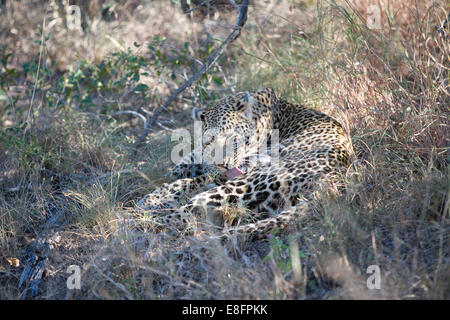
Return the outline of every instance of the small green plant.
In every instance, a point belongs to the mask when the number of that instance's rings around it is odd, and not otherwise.
[[[289,245],[284,242],[280,237],[276,236],[277,232],[278,231],[274,230],[268,235],[271,251],[269,254],[264,257],[262,261],[265,262],[273,257],[276,264],[279,269],[286,273],[292,270],[292,258],[290,253],[290,249]],[[300,258],[306,258],[305,254],[299,249],[299,254]]]
[[[64,96],[68,105],[78,105],[81,110],[90,111],[96,110],[100,113],[105,114],[110,114],[120,109],[120,104],[126,94],[131,95],[140,100],[140,104],[145,104],[149,98],[149,89],[147,85],[140,82],[142,74],[146,75],[142,70],[148,63],[144,57],[132,53],[130,48],[127,52],[116,52],[111,54],[108,58],[104,59],[98,64],[93,64],[86,60],[79,61],[76,66],[69,71],[67,76],[61,78],[59,85],[60,91],[64,92]]]

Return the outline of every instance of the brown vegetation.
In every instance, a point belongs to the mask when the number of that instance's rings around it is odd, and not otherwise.
[[[251,5],[245,30],[204,77],[187,90],[163,113],[142,147],[135,151],[133,146],[143,127],[137,117],[113,115],[120,110],[132,110],[148,116],[188,77],[193,74],[230,31],[236,15],[220,8],[207,14],[184,15],[180,6],[161,1],[90,1],[88,6],[80,1],[82,22],[74,27],[64,1],[39,1],[6,2],[0,14],[0,59],[0,299],[34,298],[39,299],[318,299],[450,299],[449,246],[449,103],[449,29],[438,32],[450,12],[447,1],[362,1],[266,1]],[[207,236],[200,239],[168,230],[156,233],[150,217],[133,212],[134,202],[168,179],[165,174],[170,163],[170,130],[190,126],[189,112],[193,106],[207,106],[227,93],[270,86],[285,97],[333,115],[345,125],[351,134],[357,156],[347,173],[347,189],[343,194],[324,189],[322,199],[311,204],[306,214],[290,232],[279,232],[257,242],[231,240],[225,244]],[[37,297],[18,286],[32,244],[44,234],[51,234],[45,247],[49,254]],[[371,265],[381,266],[381,290],[366,289],[366,268]],[[82,267],[81,290],[67,290],[66,283],[70,264]],[[375,8],[380,8],[379,28],[370,28]]]

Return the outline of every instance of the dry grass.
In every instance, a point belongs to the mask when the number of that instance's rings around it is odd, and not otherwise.
[[[131,144],[142,129],[138,119],[111,116],[116,110],[153,110],[192,70],[193,59],[205,59],[210,44],[222,39],[233,16],[229,12],[204,20],[189,21],[177,7],[158,2],[129,1],[106,10],[107,1],[82,5],[83,30],[69,30],[62,6],[55,10],[30,0],[29,10],[9,1],[0,18],[0,41],[6,45],[3,55],[13,53],[6,66],[2,65],[0,85],[0,299],[17,299],[24,291],[17,287],[30,244],[42,233],[44,225],[58,209],[63,218],[52,231],[56,235],[37,299],[450,299],[449,244],[449,105],[449,41],[435,32],[450,12],[447,1],[348,1],[275,1],[250,7],[248,23],[242,34],[207,77],[185,93],[164,115],[144,146],[134,155]],[[133,210],[134,202],[166,180],[165,172],[170,165],[170,129],[187,126],[190,107],[205,104],[232,91],[272,86],[284,96],[329,113],[339,119],[350,132],[357,156],[346,175],[347,191],[319,190],[320,198],[308,206],[307,214],[298,221],[298,225],[260,241],[231,240],[224,244],[210,236],[199,238],[166,230],[156,233],[150,217],[139,215]],[[81,290],[66,289],[67,266],[76,264],[82,268]],[[381,290],[367,290],[367,266],[381,266]],[[367,29],[370,4],[380,7],[380,30]],[[130,56],[143,57],[137,73],[143,73],[137,82],[125,75],[134,70]],[[97,76],[92,66],[97,65],[101,79],[111,79],[93,89],[88,80]],[[102,62],[113,61],[114,74],[100,70]],[[139,82],[148,85],[146,96],[134,90]],[[45,32],[51,37],[39,43],[45,14]],[[74,78],[78,69],[87,77]],[[109,55],[121,51],[123,59]],[[65,78],[73,87],[60,84]]]

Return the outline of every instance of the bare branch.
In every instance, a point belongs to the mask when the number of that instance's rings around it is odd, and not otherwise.
[[[239,5],[238,17],[232,31],[219,47],[212,52],[208,59],[196,73],[173,92],[165,102],[154,111],[152,117],[145,127],[143,132],[136,142],[135,147],[140,147],[149,133],[151,128],[156,122],[159,116],[172,102],[176,97],[194,82],[198,80],[203,74],[209,70],[222,53],[228,44],[238,38],[244,25],[245,25],[247,18],[248,6],[249,0],[244,0],[241,5]]]
[[[186,14],[190,13],[190,12],[194,11],[202,6],[203,6],[211,2],[211,5],[214,1],[215,3],[215,0],[206,0],[204,1],[198,5],[190,9],[189,8],[186,1],[182,1],[182,5],[183,13]]]
[[[229,0],[230,3],[234,6],[236,10],[239,10],[239,7],[234,0]]]
[[[145,128],[147,124],[147,120],[146,120],[145,116],[135,111],[125,110],[124,111],[120,111],[116,112],[112,115],[113,117],[119,115],[124,115],[124,114],[136,116],[137,117],[141,120],[142,120],[144,127]]]

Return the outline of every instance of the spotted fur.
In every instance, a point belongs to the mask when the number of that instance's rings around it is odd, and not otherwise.
[[[220,227],[226,226],[230,229],[245,234],[263,234],[276,227],[287,224],[296,218],[298,211],[291,208],[299,205],[300,199],[309,199],[315,186],[326,177],[336,181],[344,169],[348,167],[353,153],[353,148],[349,137],[339,122],[325,114],[278,98],[270,87],[253,92],[244,92],[229,96],[223,99],[214,107],[205,112],[194,110],[194,119],[202,121],[203,127],[203,154],[204,160],[214,147],[230,147],[231,153],[225,152],[223,163],[212,162],[200,164],[193,164],[194,154],[188,155],[183,162],[172,169],[171,174],[176,180],[161,187],[139,201],[137,205],[141,210],[156,211],[162,208],[167,209],[168,214],[159,216],[160,222],[164,224],[178,223],[181,228],[186,228],[194,222],[207,220]],[[246,173],[227,181],[225,172],[236,167],[241,168]],[[245,208],[249,210],[233,210],[239,212],[248,212],[247,218],[230,215],[230,210],[234,207]]]

